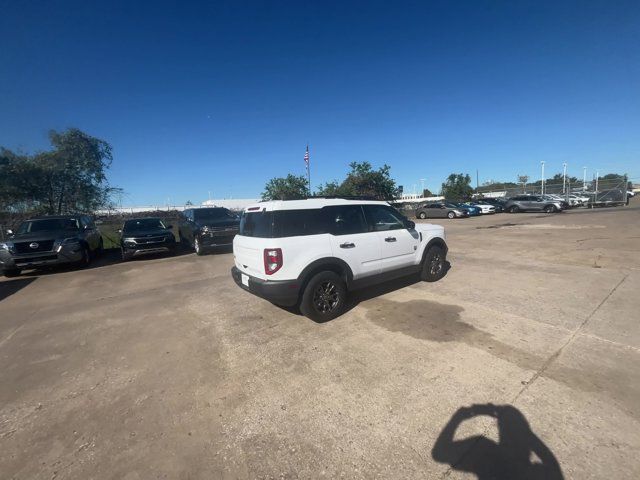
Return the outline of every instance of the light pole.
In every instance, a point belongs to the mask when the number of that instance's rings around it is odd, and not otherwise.
[[[541,192],[543,196],[545,193],[545,183],[544,168],[545,162],[543,161],[541,161]]]
[[[563,163],[563,194],[567,193],[566,192],[566,176],[567,162]]]
[[[423,178],[420,179],[422,191],[421,195],[424,196],[424,191],[425,179]]]
[[[586,191],[586,174],[587,168],[585,165],[583,168],[583,191]]]

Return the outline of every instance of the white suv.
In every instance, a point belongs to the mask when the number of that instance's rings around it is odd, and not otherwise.
[[[444,227],[430,224],[415,224],[385,202],[331,198],[312,198],[307,200],[262,202],[246,208],[242,215],[239,234],[233,239],[234,266],[232,270],[233,279],[243,288],[280,306],[298,306],[304,315],[316,321],[325,321],[340,316],[346,305],[347,291],[417,272],[426,281],[438,281],[446,272],[446,248]]]

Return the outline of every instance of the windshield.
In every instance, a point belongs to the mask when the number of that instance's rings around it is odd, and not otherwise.
[[[165,229],[166,227],[162,221],[158,218],[147,218],[145,219],[129,220],[124,223],[123,232],[128,233],[137,232],[146,230],[161,229]]]
[[[197,209],[193,210],[194,218],[195,221],[215,221],[222,220],[234,219],[238,218],[228,210],[224,208],[205,208],[203,209]]]
[[[75,230],[79,229],[78,219],[53,219],[31,220],[22,223],[18,229],[17,233],[21,234],[48,231],[65,230]]]

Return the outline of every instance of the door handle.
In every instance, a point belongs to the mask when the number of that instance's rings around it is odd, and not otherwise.
[[[348,242],[340,244],[340,248],[346,248],[344,249],[353,248],[355,247],[355,244],[353,243]]]
[[[394,237],[388,237],[384,239],[386,240],[384,241],[389,242],[396,242],[396,238]]]

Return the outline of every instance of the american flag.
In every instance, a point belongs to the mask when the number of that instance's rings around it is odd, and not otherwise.
[[[306,151],[304,157],[305,165],[306,163],[307,168],[309,167],[310,159],[309,152],[309,148],[307,144]]]

